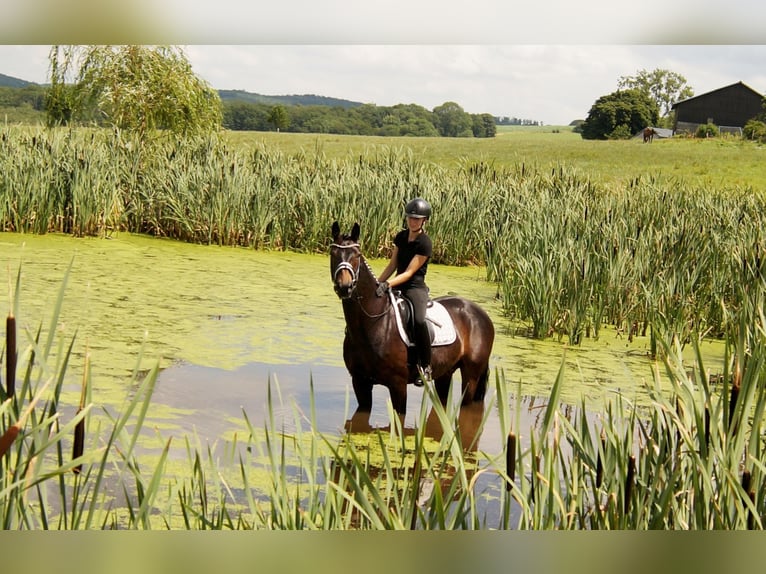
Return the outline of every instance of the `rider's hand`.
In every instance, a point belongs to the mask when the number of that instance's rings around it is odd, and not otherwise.
[[[389,289],[389,285],[387,281],[383,281],[378,283],[377,287],[376,292],[375,291],[377,297],[383,296]]]

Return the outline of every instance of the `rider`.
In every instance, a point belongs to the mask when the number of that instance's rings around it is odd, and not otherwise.
[[[432,242],[425,230],[425,223],[431,215],[431,205],[423,198],[416,198],[405,204],[406,228],[397,233],[394,239],[394,246],[390,261],[378,278],[377,296],[381,296],[391,287],[396,287],[412,303],[414,318],[414,336],[420,370],[420,377],[416,379],[415,384],[420,387],[424,382],[432,380],[430,337],[426,322],[426,310],[430,292],[425,282],[428,262],[432,255]],[[388,281],[395,270],[397,275]]]

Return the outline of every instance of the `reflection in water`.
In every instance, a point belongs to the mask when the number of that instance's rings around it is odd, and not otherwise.
[[[368,456],[365,460],[365,470],[373,480],[386,477],[386,473],[394,473],[389,479],[396,480],[404,488],[417,484],[416,506],[423,510],[431,498],[434,489],[438,486],[441,490],[440,500],[449,501],[465,495],[465,486],[470,483],[479,468],[479,461],[476,455],[485,412],[484,402],[477,402],[466,405],[457,405],[457,414],[454,426],[445,429],[435,407],[430,409],[421,434],[417,428],[405,426],[403,421],[395,426],[405,440],[398,442],[395,436],[393,442],[403,446],[405,452],[395,452],[393,458],[380,451],[377,456]],[[378,428],[370,423],[370,413],[357,411],[346,422],[347,441],[355,445],[353,449],[358,450],[360,444],[366,444],[371,451],[375,445],[384,445],[391,435],[391,424]],[[333,480],[342,484],[341,470],[348,460],[337,460]],[[457,461],[450,455],[452,439],[459,441],[461,455]],[[380,439],[368,439],[362,443],[360,436],[382,434]],[[421,439],[407,441],[407,436]],[[424,463],[431,467],[423,468]],[[464,465],[459,469],[456,464]],[[359,521],[358,513],[354,518]]]
[[[269,384],[272,389],[272,410],[287,431],[294,430],[295,420],[292,412],[294,408],[303,413],[307,425],[312,406],[315,412],[315,431],[340,436],[352,425],[353,432],[368,432],[374,429],[390,429],[386,389],[376,386],[372,413],[349,415],[351,406],[355,404],[347,371],[342,367],[307,365],[276,365],[261,363],[253,363],[231,371],[179,363],[160,372],[149,415],[154,423],[181,437],[191,432],[212,443],[228,436],[234,422],[241,419],[244,410],[256,426],[262,424],[268,411]],[[485,413],[483,402],[460,410],[459,428],[464,449],[496,454],[502,451],[505,441],[499,422],[496,406]],[[539,427],[547,401],[539,397],[523,397],[518,424],[520,437],[526,436],[527,429]],[[408,406],[403,425],[406,433],[413,433],[424,396],[422,388],[410,387]],[[439,441],[442,430],[432,410],[428,417],[427,436]],[[487,417],[480,434],[476,432],[482,417]],[[459,390],[459,376],[452,384]],[[518,410],[512,401],[510,412]]]

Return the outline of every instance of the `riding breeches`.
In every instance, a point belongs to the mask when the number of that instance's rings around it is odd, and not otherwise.
[[[425,368],[431,364],[431,348],[430,337],[426,321],[426,311],[429,298],[429,290],[425,287],[412,287],[401,293],[411,301],[413,309],[414,329],[414,337],[420,365]]]

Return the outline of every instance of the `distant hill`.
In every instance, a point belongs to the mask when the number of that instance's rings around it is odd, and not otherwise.
[[[0,87],[22,88],[30,85],[34,85],[34,83],[23,80],[13,77],[5,75],[0,73]]]
[[[242,90],[218,90],[221,100],[225,102],[240,101],[248,103],[258,103],[274,105],[279,104],[288,105],[317,106],[323,106],[347,108],[360,107],[362,103],[337,98],[321,96],[311,94],[297,95],[276,95],[272,96],[253,93]],[[0,73],[0,87],[22,88],[37,84]]]
[[[336,98],[315,95],[311,94],[297,95],[280,95],[272,96],[253,93],[241,90],[218,90],[219,96],[223,102],[241,101],[247,103],[255,103],[275,105],[277,104],[288,105],[315,106],[323,106],[347,108],[360,107],[363,103]]]

